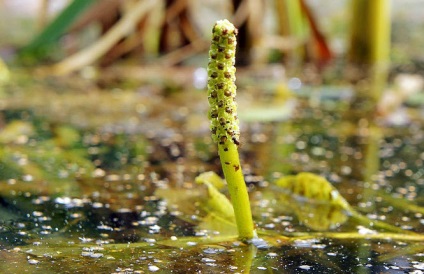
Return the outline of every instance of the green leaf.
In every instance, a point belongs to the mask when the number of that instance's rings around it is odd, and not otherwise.
[[[219,231],[221,235],[237,235],[237,230],[233,206],[226,196],[224,194],[220,193],[217,187],[221,188],[225,185],[223,181],[215,172],[206,172],[201,174],[195,179],[197,183],[206,185],[208,190],[208,197],[202,204],[204,209],[208,214],[199,225],[199,229],[204,229],[214,231]]]
[[[381,229],[386,231],[409,234],[410,235],[417,235],[417,234],[378,220],[371,220],[354,209],[341,195],[334,186],[324,178],[318,175],[306,172],[302,172],[295,176],[287,176],[279,179],[276,183],[276,189],[280,197],[280,201],[288,206],[297,216],[300,221],[310,228],[315,230],[322,231],[336,228],[344,223],[350,217],[361,225],[374,229]]]
[[[221,190],[225,187],[225,184],[221,177],[214,172],[210,171],[211,172],[204,172],[199,175],[195,178],[196,183],[201,184],[209,184],[213,185],[216,189]]]
[[[214,214],[219,217],[231,222],[235,223],[234,210],[232,204],[224,194],[220,193],[216,186],[221,187],[225,184],[223,181],[216,173],[212,172],[208,172],[199,175],[196,179],[196,183],[206,185],[208,190],[208,197],[205,203],[205,207],[208,212]]]
[[[235,221],[234,211],[231,203],[226,196],[219,191],[216,186],[223,188],[225,184],[221,178],[214,172],[206,172],[201,174],[194,180],[203,187],[193,188],[189,190],[174,188],[158,189],[155,191],[155,195],[166,200],[169,205],[183,213],[179,218],[183,219],[190,222],[184,215],[191,216],[200,209],[203,213],[200,219],[201,221],[197,223],[198,230],[219,231],[221,236],[233,236],[237,235],[237,229]]]
[[[34,54],[46,54],[48,47],[57,42],[59,39],[80,14],[96,1],[94,0],[74,0],[47,26],[26,46],[21,50],[21,56],[28,56]]]
[[[295,176],[287,176],[280,179],[276,182],[278,192],[282,201],[288,204],[297,216],[300,221],[310,228],[321,231],[335,228],[346,222],[350,211],[350,207],[346,201],[334,187],[323,177],[311,173],[303,172]]]

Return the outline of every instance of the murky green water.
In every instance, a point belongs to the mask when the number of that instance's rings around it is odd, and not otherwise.
[[[242,145],[240,151],[250,192],[255,222],[265,243],[249,246],[237,241],[231,227],[212,220],[205,220],[205,210],[200,206],[205,190],[194,183],[194,178],[203,171],[214,171],[221,174],[215,147],[210,140],[206,115],[207,102],[203,91],[185,91],[181,93],[167,93],[164,89],[151,85],[139,87],[136,91],[119,89],[100,90],[75,83],[51,82],[31,83],[31,87],[11,87],[0,101],[1,108],[0,199],[0,268],[2,272],[59,273],[230,273],[234,272],[269,273],[422,273],[424,269],[424,211],[422,195],[424,191],[424,129],[419,107],[409,109],[410,121],[396,126],[380,123],[376,126],[367,119],[351,120],[343,98],[331,96],[298,99],[292,119],[280,118],[267,122],[250,118],[242,122]],[[326,177],[363,219],[356,219],[349,215],[333,229],[313,230],[304,219],[307,201],[286,200],[274,183],[278,177],[304,171],[311,172]],[[261,105],[253,105],[248,94],[240,90],[240,110],[247,109],[254,113],[270,107],[268,94]],[[316,218],[318,224],[332,217],[334,213],[321,210]],[[390,227],[381,227],[378,223],[385,223]],[[288,106],[275,104],[276,109]]]

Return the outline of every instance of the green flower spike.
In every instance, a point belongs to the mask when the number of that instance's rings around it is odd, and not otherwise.
[[[237,114],[237,105],[235,101],[236,91],[235,78],[235,59],[236,39],[237,29],[227,20],[221,20],[214,25],[211,45],[209,53],[208,76],[208,97],[210,108],[209,113],[210,125],[213,141],[218,144],[218,150],[223,170],[228,186],[234,210],[240,240],[249,240],[256,237],[251,212],[249,198],[240,163],[238,152],[239,138],[239,128]]]

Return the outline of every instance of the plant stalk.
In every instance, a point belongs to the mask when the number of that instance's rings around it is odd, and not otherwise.
[[[251,211],[249,197],[245,183],[240,163],[237,145],[231,142],[225,145],[218,145],[219,154],[225,178],[227,182],[236,220],[239,236],[243,240],[248,240],[254,238],[255,236],[254,228]]]
[[[240,163],[238,152],[239,138],[239,128],[237,114],[237,105],[235,101],[236,92],[235,77],[235,59],[236,39],[237,29],[227,20],[222,20],[217,22],[213,28],[213,33],[212,41],[209,53],[208,76],[208,99],[210,107],[209,113],[210,125],[213,141],[218,144],[218,149],[221,163],[228,186],[234,211],[237,226],[240,239],[244,241],[250,240],[256,236],[253,223],[249,198]]]

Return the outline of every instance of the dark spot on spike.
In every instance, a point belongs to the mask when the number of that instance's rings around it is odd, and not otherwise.
[[[213,118],[217,118],[218,116],[218,112],[216,110],[212,110],[210,115],[212,119]]]
[[[224,150],[226,153],[228,151],[228,147],[225,147]]]
[[[224,93],[225,96],[230,97],[232,94],[230,90],[225,90]]]
[[[218,107],[223,107],[224,103],[221,99],[219,102],[218,100]]]
[[[240,169],[240,166],[238,165],[233,165],[235,173],[236,172]]]
[[[223,36],[224,35],[228,34],[228,29],[223,29],[222,32]]]
[[[213,41],[218,42],[220,38],[219,36],[214,36],[213,39]]]
[[[229,165],[231,163],[229,162],[225,162],[226,165]]]
[[[211,59],[216,59],[217,58],[217,54],[211,54]]]
[[[227,113],[231,114],[232,113],[232,109],[230,107],[226,107],[225,110]]]
[[[224,83],[219,83],[216,85],[218,89],[223,89],[224,87]]]
[[[226,122],[225,118],[221,117],[219,120],[220,125],[223,126],[224,126]]]
[[[229,72],[224,72],[224,76],[225,78],[230,79],[231,77],[231,73]]]
[[[219,70],[223,70],[224,68],[224,64],[223,63],[219,63],[218,62],[217,67]]]
[[[211,131],[212,134],[215,135],[217,130],[216,128],[212,128]]]
[[[240,143],[238,139],[234,136],[232,138],[234,144],[239,145],[240,145]]]
[[[221,52],[219,53],[224,52],[225,48],[223,47],[218,47],[218,52]]]
[[[234,42],[234,40],[230,38],[228,38],[228,41],[227,41],[229,45],[233,44]]]
[[[212,91],[210,95],[211,98],[217,98],[217,92],[216,91]]]
[[[227,140],[227,137],[225,136],[221,136],[220,139],[220,144],[224,144]]]
[[[212,72],[210,76],[211,78],[216,79],[218,77],[218,73],[216,72]]]
[[[233,56],[229,53],[226,53],[225,56],[226,59],[229,59]]]

